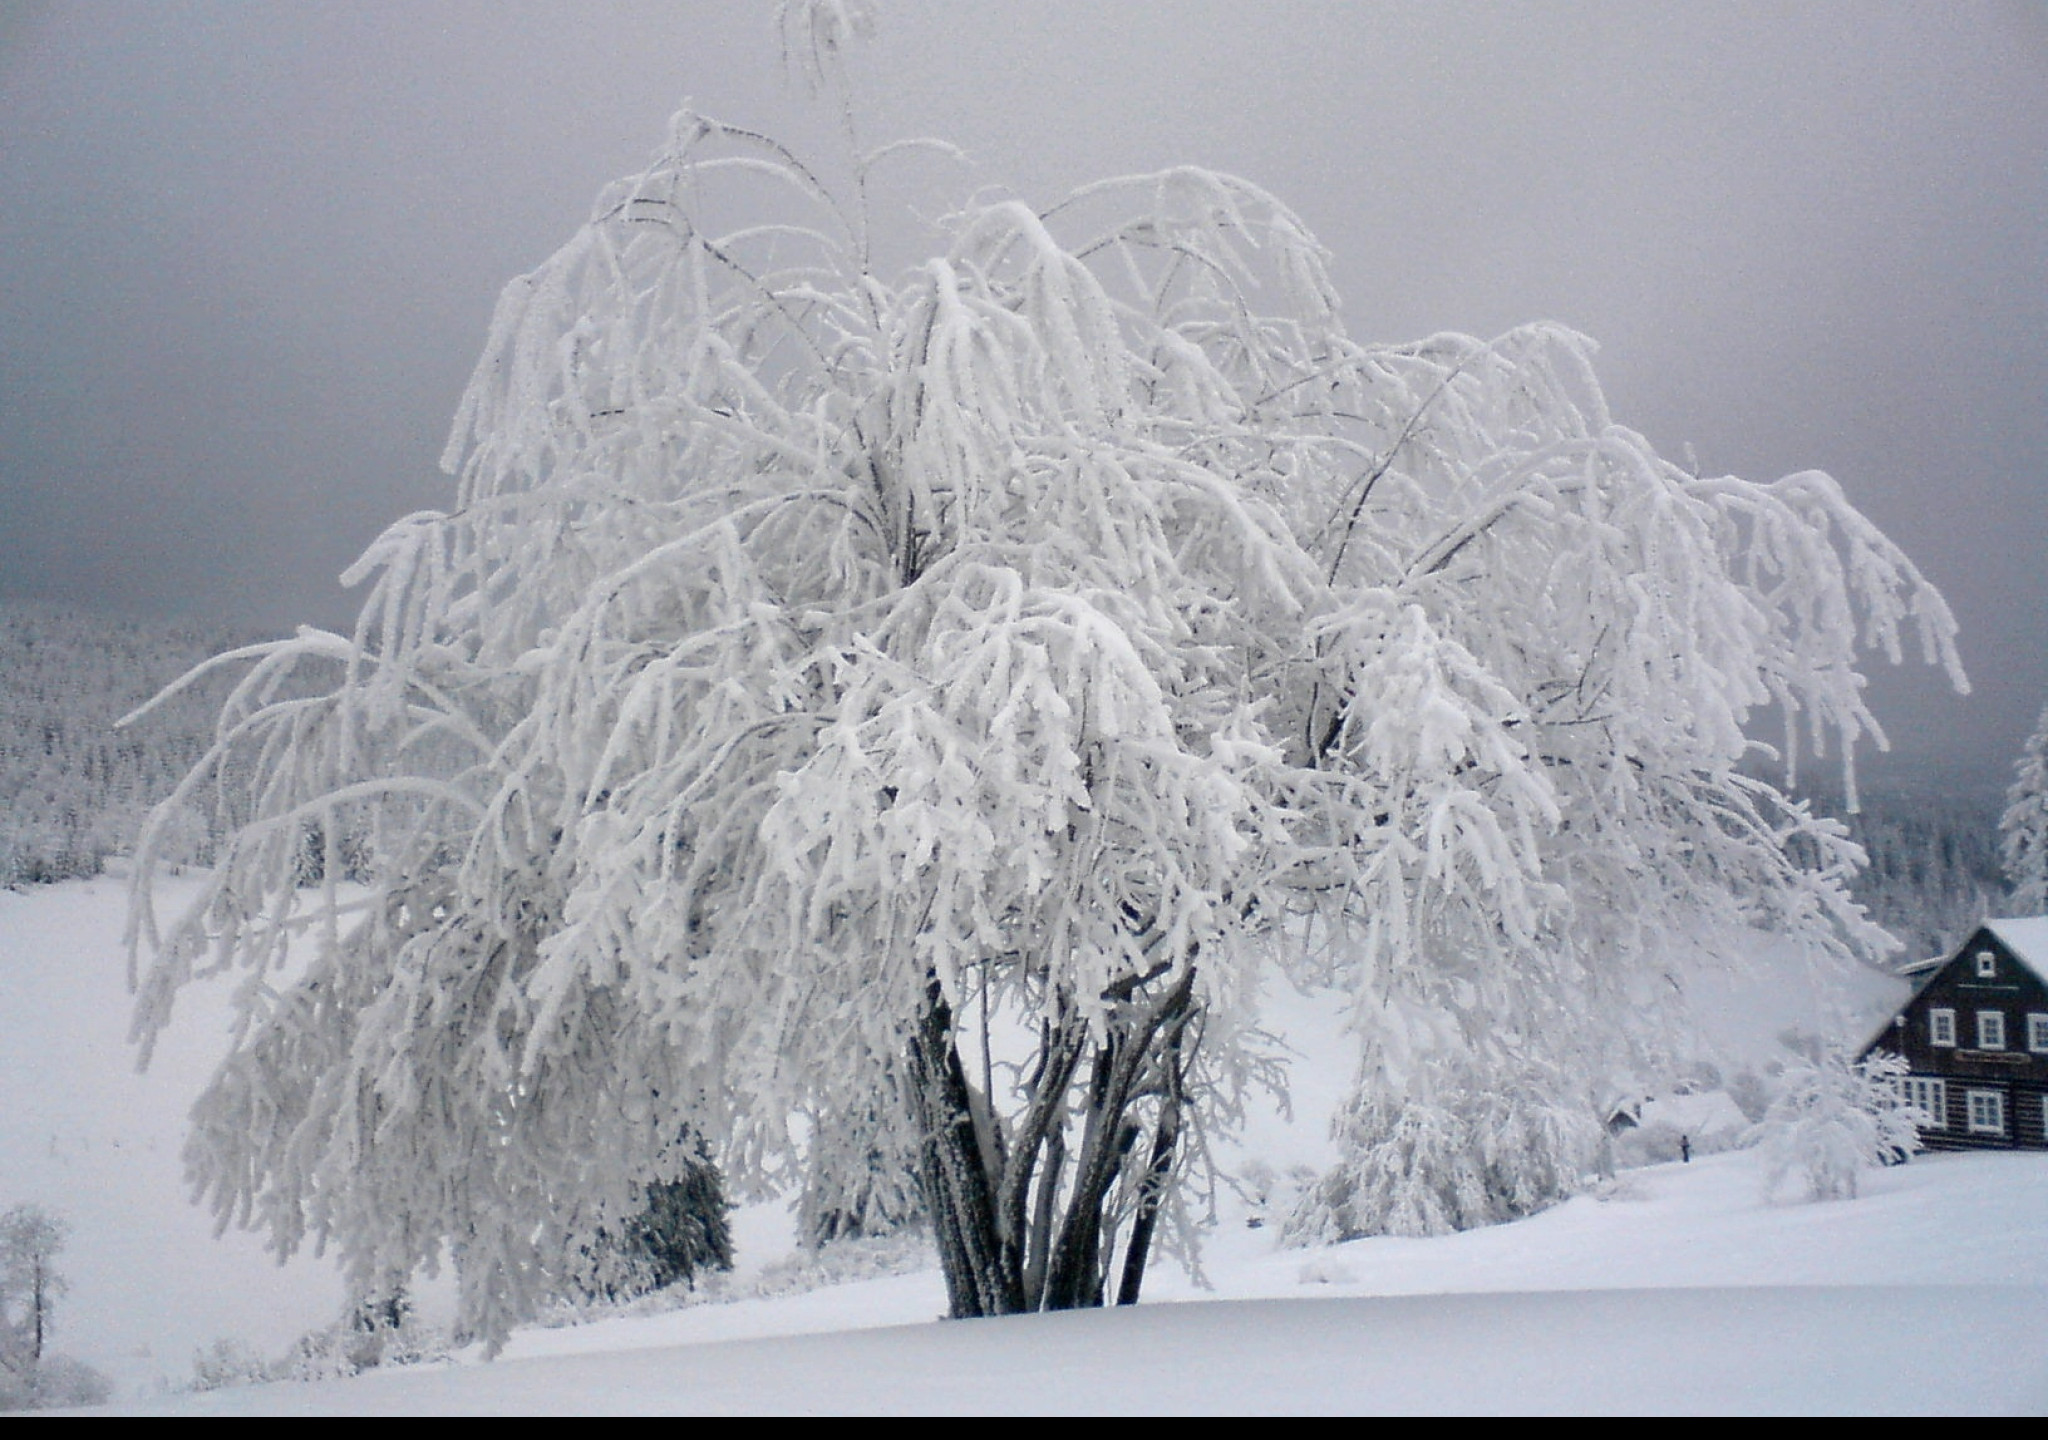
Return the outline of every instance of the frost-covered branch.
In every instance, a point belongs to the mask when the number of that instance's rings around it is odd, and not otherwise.
[[[245,970],[240,1040],[198,1108],[190,1163],[221,1220],[264,1225],[278,1247],[333,1243],[364,1286],[452,1257],[469,1326],[502,1337],[651,1186],[677,1182],[707,1145],[741,1188],[797,1183],[817,1233],[906,1213],[911,1165],[959,1314],[1135,1298],[1153,1248],[1190,1243],[1174,1193],[1248,1084],[1272,1075],[1252,1014],[1261,979],[1305,914],[1336,927],[1362,1048],[1361,1088],[1316,1233],[1364,1226],[1392,1170],[1463,1152],[1479,1179],[1402,1191],[1416,1226],[1522,1211],[1573,1182],[1587,1145],[1578,1104],[1602,1067],[1646,1048],[1720,935],[1766,923],[1835,958],[1883,947],[1845,892],[1855,847],[1744,768],[1756,716],[1773,703],[1849,747],[1870,734],[1857,660],[1913,633],[1953,671],[1952,620],[1925,579],[1822,478],[1698,481],[1609,418],[1584,338],[1552,325],[1370,348],[1347,337],[1321,248],[1295,215],[1256,185],[1191,167],[1103,182],[1048,208],[983,196],[948,218],[923,262],[887,277],[867,262],[864,161],[849,197],[766,136],[685,113],[648,169],[606,192],[586,228],[503,296],[447,447],[456,503],[394,524],[349,574],[367,590],[357,630],[254,650],[189,795],[212,785],[240,826],[195,906],[159,934],[145,865],[135,897],[145,1039],[201,964]],[[791,53],[824,80],[866,22],[858,5],[785,5]],[[307,827],[326,853],[363,836],[367,874],[300,888]]]

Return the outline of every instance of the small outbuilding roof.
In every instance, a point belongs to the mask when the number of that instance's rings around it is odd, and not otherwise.
[[[1750,1129],[1750,1122],[1726,1091],[1716,1090],[1683,1095],[1660,1096],[1648,1099],[1638,1108],[1637,1123],[1644,1126],[1660,1123],[1697,1137],[1734,1135]]]

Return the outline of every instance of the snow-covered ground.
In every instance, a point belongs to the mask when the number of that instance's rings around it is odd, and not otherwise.
[[[119,946],[121,882],[101,879],[0,897],[0,1206],[37,1202],[73,1223],[56,1346],[109,1374],[122,1408],[164,1413],[746,1412],[1791,1412],[2048,1413],[2048,1155],[1939,1156],[1868,1176],[1862,1199],[1818,1205],[1766,1205],[1751,1151],[1627,1173],[1615,1184],[1521,1223],[1432,1240],[1375,1239],[1319,1251],[1279,1251],[1231,1199],[1205,1249],[1206,1287],[1170,1267],[1157,1268],[1137,1310],[942,1324],[943,1287],[933,1271],[517,1334],[502,1359],[386,1369],[353,1379],[185,1393],[195,1349],[227,1336],[268,1357],[336,1316],[343,1292],[330,1267],[304,1256],[279,1269],[247,1234],[212,1238],[210,1222],[184,1201],[176,1148],[183,1111],[224,1037],[221,997],[194,991],[149,1076],[136,1076],[124,1039],[128,1011]],[[1280,1168],[1307,1159],[1344,1077],[1323,1064],[1298,1075],[1296,1123],[1260,1120],[1245,1147]],[[743,1283],[787,1246],[788,1224],[770,1209],[739,1215]],[[1277,1023],[1309,1055],[1331,1048],[1327,1018],[1294,1001]]]
[[[194,1348],[222,1336],[239,1336],[270,1354],[337,1315],[344,1289],[332,1267],[304,1257],[280,1270],[256,1236],[232,1231],[215,1241],[210,1216],[186,1202],[180,1156],[185,1113],[227,1041],[224,987],[194,987],[148,1074],[139,1074],[127,1033],[130,1006],[121,941],[125,882],[103,877],[17,892],[0,890],[0,1207],[39,1204],[71,1223],[73,1235],[57,1263],[72,1288],[57,1304],[54,1349],[86,1361],[113,1379],[117,1397],[190,1382]]]

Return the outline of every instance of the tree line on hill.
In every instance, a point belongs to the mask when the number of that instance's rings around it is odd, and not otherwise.
[[[98,875],[109,857],[129,852],[144,815],[172,791],[207,750],[230,678],[198,683],[164,704],[143,724],[118,730],[115,723],[207,657],[247,642],[246,634],[217,623],[124,617],[41,603],[0,603],[0,886],[14,888]],[[227,818],[194,808],[171,840],[173,863],[206,863]]]
[[[1850,888],[1853,895],[1904,947],[1892,958],[1903,964],[1948,952],[1985,918],[2019,912],[2000,852],[2000,822],[2008,798],[1996,785],[1980,782],[1938,782],[1924,777],[1900,776],[1862,785],[1859,813],[1847,814],[1839,788],[1824,781],[1806,790],[1818,810],[1840,817],[1869,860]]]
[[[144,814],[172,791],[208,748],[229,679],[202,681],[165,703],[137,725],[118,730],[115,723],[207,657],[248,642],[248,633],[219,623],[125,617],[42,603],[0,603],[0,886],[14,888],[100,874],[108,858],[128,852]],[[1806,788],[1818,810],[1842,816],[1871,861],[1854,885],[1854,895],[1904,946],[1902,958],[1919,958],[1943,951],[1986,915],[2001,913],[2013,904],[2000,854],[1999,831],[2008,796],[1985,785],[1945,786],[1914,778],[1865,784],[1859,814],[1846,815],[1840,792],[1824,778]],[[223,829],[222,817],[194,807],[179,858],[185,863],[206,864]],[[321,861],[318,846],[309,846],[305,865],[316,875]]]

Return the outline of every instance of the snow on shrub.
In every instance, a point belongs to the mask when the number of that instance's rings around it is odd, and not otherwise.
[[[1838,1046],[1828,1046],[1814,1057],[1798,1056],[1788,1062],[1781,1077],[1781,1090],[1754,1133],[1764,1160],[1764,1198],[1775,1199],[1790,1179],[1806,1200],[1852,1199],[1857,1196],[1860,1171],[1897,1162],[1919,1148],[1918,1112],[1905,1102],[1898,1082],[1908,1071],[1903,1058],[1881,1050],[1855,1062]]]
[[[1372,1234],[1431,1236],[1519,1218],[1575,1194],[1607,1167],[1607,1138],[1590,1103],[1554,1071],[1503,1077],[1464,1064],[1447,1072],[1429,1066],[1424,1081],[1399,1088],[1387,1080],[1361,1087],[1336,1121],[1342,1160],[1301,1196],[1282,1229],[1283,1242],[1300,1245],[1326,1244]]]

